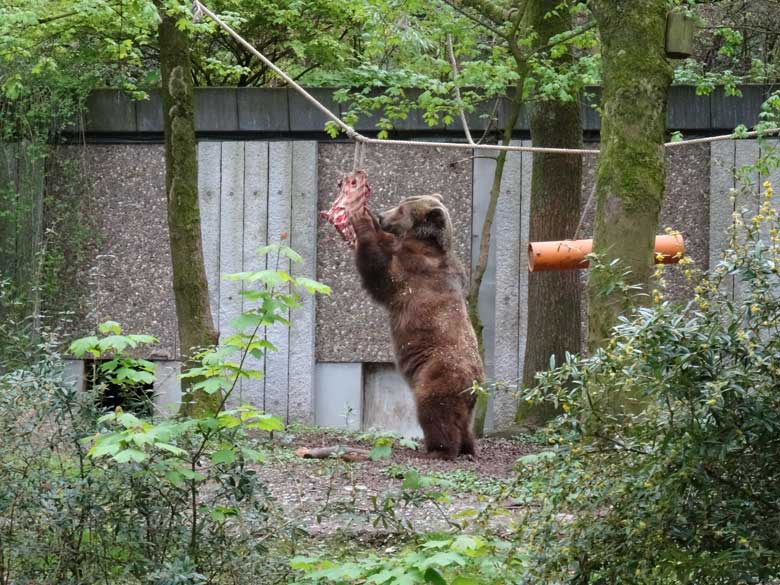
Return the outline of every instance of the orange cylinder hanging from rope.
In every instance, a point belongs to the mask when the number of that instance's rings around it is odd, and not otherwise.
[[[580,269],[588,267],[589,263],[586,256],[592,252],[593,240],[572,240],[541,242],[530,242],[528,249],[528,264],[529,272],[533,272]],[[654,258],[655,263],[672,264],[679,262],[685,251],[684,241],[681,235],[662,235],[655,238]]]

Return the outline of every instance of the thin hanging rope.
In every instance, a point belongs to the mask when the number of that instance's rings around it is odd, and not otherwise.
[[[600,150],[507,145],[481,145],[473,143],[464,119],[464,127],[468,142],[443,142],[383,139],[371,138],[362,135],[332,112],[222,20],[199,0],[193,0],[193,17],[199,17],[201,12],[207,15],[248,51],[259,59],[298,92],[317,109],[344,131],[350,139],[363,144],[397,145],[469,150],[492,150],[516,152],[534,152],[555,154],[600,155]],[[780,134],[780,128],[754,131],[672,142],[665,142],[664,147],[671,148],[681,146]]]

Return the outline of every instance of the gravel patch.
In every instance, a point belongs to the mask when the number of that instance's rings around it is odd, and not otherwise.
[[[370,449],[371,444],[356,437],[323,431],[308,431],[276,440],[267,452],[266,461],[256,469],[287,519],[313,535],[329,535],[344,531],[355,534],[399,530],[405,528],[426,532],[447,529],[452,515],[467,509],[482,507],[488,497],[500,489],[501,483],[513,477],[513,466],[518,457],[541,450],[538,445],[503,439],[483,439],[478,441],[478,457],[474,460],[463,458],[451,462],[424,459],[417,451],[395,445],[389,460],[349,463],[334,459],[321,460],[301,459],[293,454],[298,447],[321,447],[337,445]],[[419,494],[401,489],[404,471],[416,470],[420,476],[432,475],[448,482],[443,487],[430,489],[446,491],[448,498],[442,502],[420,501]],[[386,502],[388,496],[394,496],[390,503]]]

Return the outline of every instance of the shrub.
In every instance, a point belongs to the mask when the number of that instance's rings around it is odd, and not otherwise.
[[[780,244],[778,214],[770,205],[773,188],[766,182],[763,205],[755,216],[736,213],[731,247],[711,273],[697,285],[695,299],[683,307],[660,301],[622,318],[607,346],[588,357],[567,356],[563,366],[541,375],[531,398],[554,401],[564,409],[557,431],[572,438],[554,450],[554,457],[542,458],[521,473],[533,479],[544,508],[529,517],[518,537],[529,546],[528,579],[544,582],[601,583],[758,583],[780,574],[780,340]]]
[[[50,349],[39,362],[0,376],[0,535],[0,585],[29,582],[42,583],[259,583],[268,566],[267,544],[290,530],[291,523],[278,513],[254,467],[262,458],[251,435],[283,428],[280,420],[245,403],[201,418],[143,418],[119,408],[106,414],[97,411],[95,392],[79,392],[64,381],[60,357]],[[237,332],[218,347],[203,349],[198,366],[182,374],[200,380],[193,388],[221,394],[224,408],[239,379],[263,375],[243,368],[245,357],[276,349],[257,335],[261,328],[279,322],[287,324],[287,310],[297,305],[297,290],[328,293],[328,288],[308,279],[295,278],[282,271],[268,270],[234,276],[246,282],[243,293],[253,306],[234,320]],[[105,359],[99,367],[101,374],[114,385],[131,387],[154,380],[154,364],[127,356],[126,349],[155,341],[149,336],[124,334],[117,323],[105,322],[96,335],[76,340],[69,348],[74,355]],[[264,249],[300,262],[300,257],[287,247],[271,246]]]

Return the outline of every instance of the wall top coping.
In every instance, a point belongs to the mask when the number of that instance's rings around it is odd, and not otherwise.
[[[324,126],[327,118],[292,89],[284,88],[195,88],[196,130],[200,135],[254,135],[283,138],[303,135],[325,138]],[[694,86],[674,86],[670,88],[667,107],[667,126],[669,130],[704,134],[731,130],[741,123],[749,127],[758,122],[762,104],[774,88],[762,85],[740,85],[742,97],[727,96],[721,87],[706,96],[697,95]],[[106,89],[93,92],[88,99],[86,113],[82,122],[71,124],[65,134],[85,133],[89,137],[123,137],[129,140],[159,137],[163,131],[162,105],[159,92],[152,92],[147,100],[135,101],[119,90]],[[450,134],[462,136],[461,121],[430,127],[418,112],[410,112],[408,119],[396,121],[394,130],[398,133]],[[583,131],[596,132],[600,129],[600,119],[594,105],[598,103],[600,88],[589,88],[591,98],[582,104]],[[342,115],[348,107],[333,100],[333,89],[315,88],[309,91],[336,114]],[[491,101],[468,115],[470,128],[475,131],[484,130],[486,123],[484,115],[492,112],[495,105]],[[356,126],[357,131],[368,132],[375,130],[376,117],[361,120]],[[528,131],[528,115],[524,110],[515,127],[518,132]],[[502,101],[496,110],[499,124],[508,116],[506,101]]]

